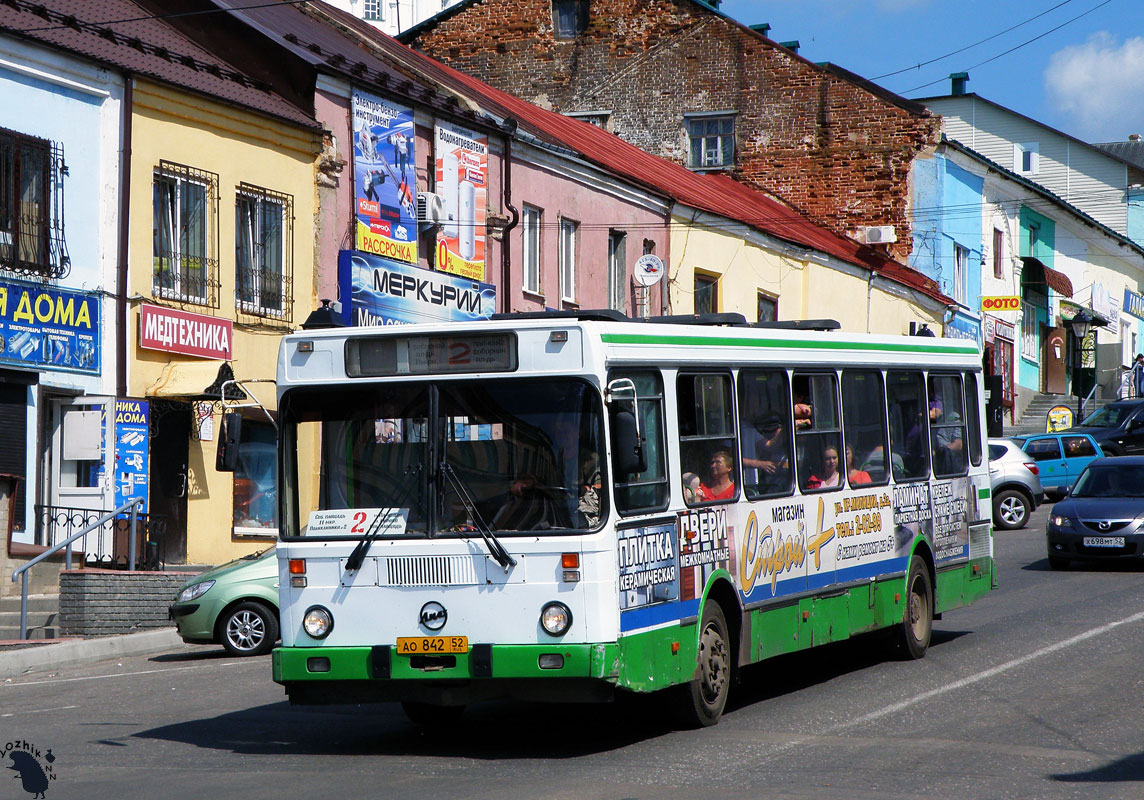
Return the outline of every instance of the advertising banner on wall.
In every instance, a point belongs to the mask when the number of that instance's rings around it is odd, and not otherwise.
[[[398,105],[375,95],[355,90],[352,97],[352,121],[354,132],[354,162],[356,221],[355,249],[413,264],[417,262],[417,229],[414,120],[412,108]]]
[[[100,306],[97,296],[68,290],[9,281],[0,281],[0,362],[38,369],[98,373],[100,369]]]
[[[133,499],[142,499],[144,504],[140,510],[146,513],[149,479],[149,401],[130,398],[117,398],[115,402],[115,418],[114,433],[116,441],[115,490],[114,504],[117,509]]]
[[[444,221],[437,233],[437,267],[442,271],[479,281],[485,279],[485,223],[487,206],[488,138],[458,126],[438,122],[435,128],[436,176],[436,193],[444,198]]]
[[[469,321],[490,318],[496,307],[496,288],[491,285],[403,264],[399,262],[354,251],[341,251],[339,255],[339,283],[343,312],[349,325],[362,326],[406,324],[423,322]]]
[[[140,310],[140,325],[139,344],[141,348],[228,361],[232,359],[233,324],[231,320],[164,307],[144,304]]]

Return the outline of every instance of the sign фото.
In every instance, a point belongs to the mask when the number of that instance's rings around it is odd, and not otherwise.
[[[1020,296],[982,296],[981,300],[982,306],[982,310],[987,312],[991,311],[995,312],[1000,311],[1016,311],[1020,310]]]
[[[139,347],[211,359],[232,360],[233,324],[231,320],[157,306],[143,305],[141,309]]]

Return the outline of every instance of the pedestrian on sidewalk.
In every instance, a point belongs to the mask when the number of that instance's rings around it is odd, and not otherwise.
[[[1144,354],[1138,353],[1132,368],[1132,373],[1133,377],[1132,382],[1134,393],[1137,398],[1144,397]]]

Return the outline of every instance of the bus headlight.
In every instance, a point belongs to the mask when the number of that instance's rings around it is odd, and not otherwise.
[[[323,639],[332,631],[334,623],[331,613],[325,608],[320,606],[312,606],[305,613],[303,619],[303,629],[308,636],[315,639]]]
[[[541,627],[551,636],[562,636],[567,632],[572,623],[572,613],[567,606],[559,602],[550,602],[543,607],[540,617]]]

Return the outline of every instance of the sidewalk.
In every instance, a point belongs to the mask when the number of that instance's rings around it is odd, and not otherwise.
[[[41,672],[126,656],[144,655],[182,647],[183,643],[175,628],[171,627],[123,635],[81,639],[63,639],[44,644],[11,648],[0,648],[0,679],[14,677],[31,672]],[[20,642],[10,641],[0,645],[14,645]]]

